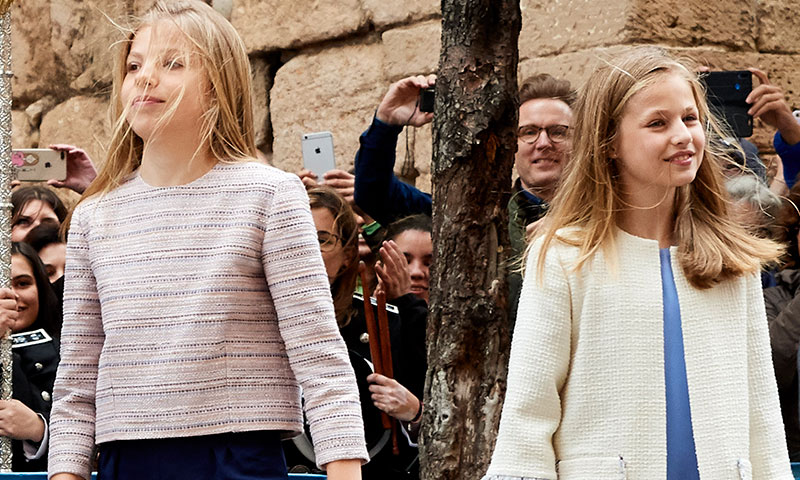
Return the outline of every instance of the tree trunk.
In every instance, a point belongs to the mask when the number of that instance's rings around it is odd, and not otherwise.
[[[421,450],[422,478],[426,480],[477,479],[486,471],[494,446],[504,394],[510,339],[508,321],[506,263],[509,253],[507,203],[511,186],[511,170],[515,155],[518,112],[517,70],[519,33],[521,22],[519,0],[442,0],[442,46],[436,90],[433,173],[433,225],[434,263],[431,274],[431,306],[428,322],[428,360]]]

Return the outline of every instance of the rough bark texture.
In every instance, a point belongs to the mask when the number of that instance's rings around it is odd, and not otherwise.
[[[518,39],[521,23],[519,0],[442,0],[442,47],[436,91],[436,116],[434,128],[433,215],[434,265],[431,282],[431,309],[428,328],[429,362],[422,436],[422,477],[427,480],[479,479],[488,466],[494,444],[504,395],[509,345],[506,272],[505,261],[508,255],[507,202],[516,143],[515,136],[518,113],[517,77]]]

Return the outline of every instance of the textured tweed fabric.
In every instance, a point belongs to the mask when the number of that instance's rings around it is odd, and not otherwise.
[[[62,471],[87,476],[94,442],[191,436],[257,430],[279,430],[290,436],[302,430],[301,386],[319,464],[346,458],[367,459],[358,394],[348,356],[335,321],[329,287],[305,190],[297,177],[258,163],[219,164],[197,181],[174,187],[150,187],[136,174],[108,194],[91,198],[78,206],[72,221],[68,244],[61,361],[54,390],[49,465],[51,475]]]
[[[487,478],[498,479],[602,480],[609,479],[653,480],[666,478],[666,424],[663,343],[663,311],[658,242],[634,237],[618,230],[615,239],[619,254],[614,268],[600,253],[577,274],[573,267],[578,248],[557,244],[548,252],[541,285],[536,274],[540,240],[530,253],[512,345],[507,390],[496,447]],[[723,283],[709,290],[694,289],[684,276],[674,247],[670,252],[683,322],[687,376],[699,471],[701,480],[792,479],[782,426],[759,278],[755,275]]]

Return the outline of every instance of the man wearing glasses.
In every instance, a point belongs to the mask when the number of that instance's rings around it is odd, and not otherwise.
[[[512,267],[509,276],[509,316],[514,322],[522,281],[521,275],[515,271],[526,247],[526,237],[533,233],[547,210],[548,204],[554,196],[571,149],[569,130],[572,118],[572,107],[576,99],[576,94],[568,81],[557,79],[547,74],[539,74],[525,80],[521,85],[518,136],[518,148],[515,159],[515,167],[519,178],[515,181],[508,207],[509,217],[509,231],[512,249]]]
[[[515,165],[519,176],[514,185],[509,206],[509,225],[513,256],[509,271],[516,270],[526,245],[526,233],[532,233],[547,210],[547,203],[553,198],[570,151],[571,108],[577,96],[568,81],[557,79],[547,74],[540,74],[523,81],[520,90],[520,101],[518,143]],[[397,139],[405,125],[418,127],[432,121],[433,113],[420,112],[419,107],[420,90],[435,85],[435,76],[415,76],[405,78],[393,84],[378,107],[372,126],[360,136],[360,147],[355,160],[355,203],[380,224],[387,225],[398,218],[417,213],[431,214],[431,196],[397,179],[393,172]],[[510,292],[510,317],[514,322],[521,283],[521,274],[512,272],[508,277]]]

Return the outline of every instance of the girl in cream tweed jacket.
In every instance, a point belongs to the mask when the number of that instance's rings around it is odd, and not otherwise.
[[[792,479],[783,433],[758,272],[761,263],[780,254],[779,246],[752,236],[729,219],[721,185],[721,157],[710,150],[705,137],[716,128],[695,75],[658,49],[635,49],[601,67],[589,80],[578,103],[573,159],[548,218],[528,252],[526,272],[510,359],[507,393],[495,450],[486,479],[621,480],[685,479],[674,466],[687,467],[701,480]],[[691,415],[668,417],[666,377],[682,378]],[[667,300],[663,300],[673,280],[679,309],[677,338],[665,334]],[[687,454],[668,449],[667,424],[689,425],[682,433],[696,447]],[[681,373],[665,367],[665,342],[682,341]],[[664,268],[671,269],[673,277],[662,277]]]

